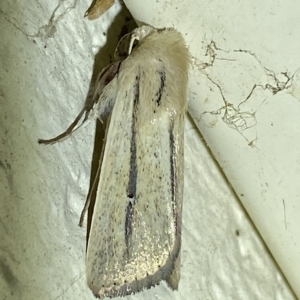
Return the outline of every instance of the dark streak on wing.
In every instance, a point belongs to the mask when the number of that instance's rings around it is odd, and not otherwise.
[[[129,259],[129,240],[132,234],[132,226],[133,214],[134,210],[133,208],[133,204],[130,200],[129,202],[126,209],[126,213],[125,228],[125,238],[127,254],[127,258]]]
[[[125,239],[127,251],[127,255],[129,255],[128,251],[129,247],[129,240],[132,234],[132,224],[134,212],[134,208],[136,197],[137,171],[138,172],[137,168],[136,153],[136,128],[137,114],[139,102],[140,90],[140,75],[136,76],[136,81],[134,87],[134,98],[132,114],[132,133],[130,151],[131,155],[130,160],[130,164],[129,179],[127,189],[127,197],[130,198],[128,205],[126,209],[125,232]]]
[[[140,76],[136,76],[136,82],[134,86],[134,100],[132,114],[132,133],[130,151],[131,155],[130,160],[130,167],[129,180],[127,190],[127,196],[130,198],[134,198],[136,195],[136,190],[137,172],[136,151],[136,128],[137,114],[139,102],[140,90]]]
[[[158,73],[160,77],[160,82],[161,82],[158,92],[156,94],[157,98],[158,97],[156,101],[158,106],[160,106],[162,95],[164,91],[164,89],[166,85],[166,74],[164,69],[159,71],[158,72]]]
[[[121,61],[114,63],[109,66],[109,68],[106,68],[105,72],[106,78],[105,76],[104,84],[105,86],[112,81],[119,72],[120,67],[121,65]],[[108,72],[106,71],[109,70]],[[100,76],[102,76],[101,74]]]
[[[176,234],[176,236],[178,231],[177,216],[177,200],[176,195],[178,194],[177,187],[177,176],[176,169],[177,171],[176,160],[176,143],[175,138],[173,132],[173,121],[171,121],[169,132],[170,152],[170,164],[171,184],[171,196],[173,215],[174,223]]]

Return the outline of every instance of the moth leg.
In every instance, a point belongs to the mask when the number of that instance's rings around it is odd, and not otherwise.
[[[90,204],[91,196],[93,193],[99,180],[101,166],[99,164],[95,178],[93,182],[92,188],[90,190],[85,203],[83,210],[82,210],[79,222],[79,226],[82,227],[83,225],[84,220],[85,216]]]
[[[51,139],[46,140],[42,139],[38,139],[38,143],[41,144],[52,144],[63,141],[64,140],[70,136],[71,136],[71,134],[83,125],[88,118],[89,114],[89,111],[85,106],[80,112],[79,114],[69,127],[68,127],[66,131],[59,135]],[[82,117],[85,112],[85,117],[81,124],[77,126],[78,123]]]
[[[97,170],[96,175],[91,188],[89,192],[83,209],[81,213],[79,224],[80,227],[82,227],[85,216],[90,204],[91,198],[92,195],[96,188],[99,181],[100,174],[103,157],[105,148],[105,146],[104,144],[100,157],[99,164]],[[106,128],[104,141],[106,141],[107,137],[108,129],[110,121],[110,118],[109,118],[105,121],[107,122],[107,126]]]
[[[105,87],[111,83],[111,89],[108,89],[108,91],[115,91],[113,80],[116,76],[118,74],[121,62],[119,61],[108,66],[101,71],[96,81],[95,87],[95,91],[92,97],[88,96],[87,101],[85,105],[71,125],[67,129],[66,131],[59,135],[51,139],[45,140],[40,138],[38,141],[39,144],[53,144],[62,141],[71,136],[71,134],[85,124],[88,119],[94,119],[99,118],[101,122],[103,120],[101,119],[110,113],[114,104],[115,96],[111,93],[105,92]],[[84,114],[85,114],[84,118],[81,123],[77,126],[79,122]]]

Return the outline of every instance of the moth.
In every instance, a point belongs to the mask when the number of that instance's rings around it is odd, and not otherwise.
[[[86,12],[84,16],[88,18],[90,20],[94,20],[96,19],[103,14],[114,4],[115,0],[93,0],[92,4],[90,6]]]
[[[97,78],[95,92],[90,102],[86,104],[75,120],[64,133],[50,140],[38,140],[43,144],[52,144],[69,136],[88,120],[97,118],[101,120],[108,118],[104,148],[96,179],[98,185],[86,256],[86,268],[87,284],[96,297],[103,298],[129,295],[158,284],[164,279],[172,289],[177,290],[180,276],[180,258],[182,218],[184,134],[184,120],[187,107],[187,90],[190,55],[182,35],[176,30],[172,28],[156,29],[149,26],[143,26],[134,30],[120,40],[116,50],[117,61],[104,69]],[[81,215],[80,224],[89,205],[89,198]]]

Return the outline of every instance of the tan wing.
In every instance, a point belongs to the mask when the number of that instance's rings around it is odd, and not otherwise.
[[[162,280],[167,280],[173,288],[177,288],[179,277],[179,269],[174,272],[175,260],[179,264],[181,236],[181,221],[183,182],[183,145],[184,117],[186,106],[188,55],[180,34],[176,30],[166,33],[161,31],[147,37],[149,40],[145,41],[122,63],[117,80],[118,90],[108,129],[102,165],[87,251],[87,282],[94,294],[101,297],[110,297],[130,294],[157,284]],[[186,59],[183,63],[177,58]],[[166,37],[172,40],[166,43]],[[156,47],[148,48],[149,44]]]

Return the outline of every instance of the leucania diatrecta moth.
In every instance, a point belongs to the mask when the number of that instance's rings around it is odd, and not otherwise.
[[[55,138],[48,140],[39,140],[39,143],[52,144],[69,136],[88,120],[98,118],[102,120],[108,117],[104,149],[99,164],[99,170],[95,180],[99,180],[86,255],[86,268],[87,284],[97,298],[112,297],[129,295],[158,284],[161,280],[165,280],[172,289],[177,289],[180,276],[180,258],[182,215],[183,184],[184,120],[187,107],[187,88],[190,57],[182,35],[176,30],[172,28],[156,29],[148,25],[136,29],[121,39],[116,50],[118,61],[105,68],[98,76],[94,96],[86,104],[75,120],[65,132]],[[81,216],[80,224],[90,203],[88,199]]]

